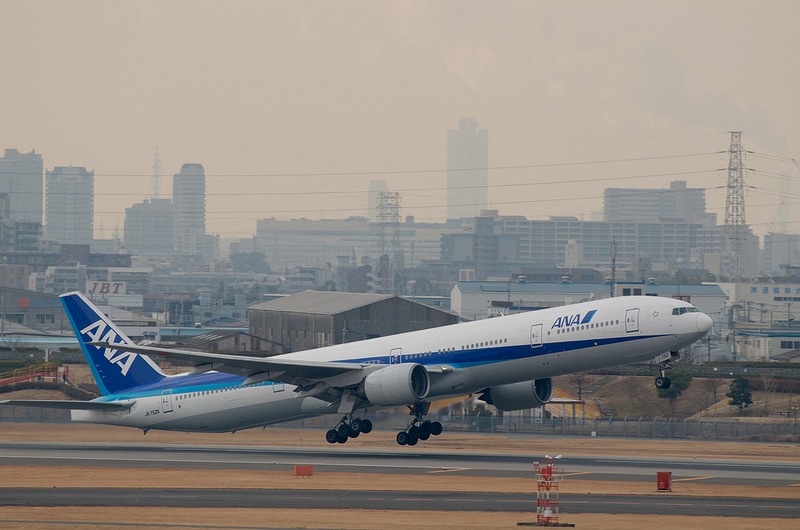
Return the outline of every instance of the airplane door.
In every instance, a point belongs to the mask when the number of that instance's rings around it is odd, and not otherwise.
[[[639,332],[639,308],[635,308],[626,310],[625,324],[626,328],[626,332]]]
[[[531,327],[531,347],[534,348],[542,346],[543,342],[542,332],[543,328],[543,324],[536,324]]]
[[[164,390],[161,395],[161,404],[162,412],[167,413],[173,411],[172,398],[172,390]]]
[[[391,350],[390,355],[390,364],[398,364],[401,362],[402,352],[402,348],[396,348]]]

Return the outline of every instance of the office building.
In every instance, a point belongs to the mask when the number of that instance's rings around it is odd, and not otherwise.
[[[161,199],[153,198],[134,205],[126,209],[124,224],[124,245],[129,253],[140,256],[165,258],[174,254],[174,242],[172,226],[173,220],[172,202],[168,199]]]
[[[388,193],[388,188],[386,180],[371,180],[368,190],[367,211],[367,218],[371,221],[378,221],[378,215],[379,195],[382,193]]]
[[[447,212],[447,219],[458,219],[478,216],[480,211],[488,208],[488,153],[489,149],[488,130],[480,128],[476,119],[466,118],[459,120],[459,129],[447,130],[447,196],[446,200]]]
[[[762,253],[761,270],[768,274],[779,274],[782,266],[786,266],[795,267],[800,266],[800,235],[796,234],[780,233],[770,232],[764,236],[764,247]]]
[[[43,161],[41,156],[34,151],[24,154],[15,149],[6,149],[4,155],[0,160],[0,193],[8,193],[10,201],[10,211],[7,217],[20,221],[42,223],[43,203]]]
[[[705,190],[701,188],[688,188],[685,181],[672,181],[669,188],[656,189],[648,188],[605,188],[604,193],[604,221],[640,221],[645,222],[661,219],[682,219],[688,223],[701,224],[705,226],[714,226],[716,222],[716,214],[706,213]]]
[[[46,205],[45,238],[64,244],[91,244],[93,239],[93,208],[94,186],[94,171],[89,172],[84,167],[58,167],[46,172]]]
[[[206,186],[204,169],[201,164],[184,164],[179,172],[173,176],[173,233],[175,253],[179,255],[203,256],[205,240],[205,197]]]

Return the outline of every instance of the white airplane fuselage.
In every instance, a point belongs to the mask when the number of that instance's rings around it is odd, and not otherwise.
[[[648,360],[666,351],[676,351],[695,342],[711,329],[711,319],[686,302],[660,297],[635,296],[606,299],[338,345],[276,356],[272,359],[359,363],[376,369],[393,364],[414,363],[425,366],[433,374],[425,401],[474,393],[492,387]],[[296,391],[296,386],[268,381],[244,385],[246,377],[212,371],[193,375],[184,374],[166,377],[161,381],[102,397],[95,401],[133,402],[129,409],[120,411],[71,410],[73,421],[101,423],[148,429],[187,431],[224,432],[338,412],[338,404]],[[326,381],[327,385],[336,386],[337,381]],[[364,409],[382,408],[367,404]],[[341,387],[351,383],[342,379]]]

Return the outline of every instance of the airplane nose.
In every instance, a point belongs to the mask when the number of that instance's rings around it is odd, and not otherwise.
[[[698,313],[696,319],[696,323],[698,332],[706,333],[711,330],[713,324],[713,320],[707,314],[703,313]]]

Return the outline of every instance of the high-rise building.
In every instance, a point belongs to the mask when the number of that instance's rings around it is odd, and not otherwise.
[[[93,239],[93,216],[94,172],[90,172],[82,167],[56,167],[51,171],[46,171],[46,183],[45,238],[64,244],[91,244]]]
[[[386,180],[370,180],[368,191],[367,208],[367,218],[372,221],[376,221],[378,218],[378,207],[379,203],[378,196],[382,193],[388,193],[388,188]]]
[[[447,130],[447,219],[469,218],[479,216],[480,212],[488,208],[488,129],[481,129],[476,119],[464,118],[459,120],[459,128]]]
[[[172,203],[170,199],[163,199],[153,198],[134,205],[126,209],[124,224],[124,244],[130,254],[152,257],[168,257],[174,254],[174,240],[172,227],[173,221],[173,214]]]
[[[8,193],[10,200],[10,210],[9,217],[18,221],[26,221],[42,223],[43,203],[43,158],[33,150],[28,154],[21,153],[15,149],[6,149],[5,154],[0,160],[0,193]]]
[[[182,255],[203,256],[205,239],[205,175],[203,166],[199,164],[184,164],[179,172],[173,176],[173,231],[175,254]]]

